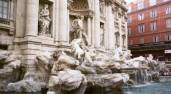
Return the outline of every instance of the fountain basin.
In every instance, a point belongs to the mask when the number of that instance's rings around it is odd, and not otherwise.
[[[143,85],[135,85],[135,86],[124,89],[124,94],[170,94],[171,92],[171,88],[170,90],[171,86],[171,82],[161,82],[159,83],[147,83]]]

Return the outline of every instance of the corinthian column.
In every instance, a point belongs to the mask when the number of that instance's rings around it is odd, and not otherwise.
[[[92,18],[88,17],[87,22],[88,27],[87,25],[88,29],[88,37],[89,45],[93,44],[91,42],[91,19]]]
[[[26,0],[26,31],[25,35],[28,36],[28,35],[31,36],[36,36],[38,33],[38,19],[39,5],[39,0]]]
[[[114,16],[112,12],[112,6],[110,5],[108,5],[106,10],[107,14],[106,12],[107,15],[106,22],[107,25],[106,26],[107,33],[106,31],[107,35],[106,37],[107,43],[106,48],[110,50],[114,49]]]
[[[59,30],[58,35],[59,33],[58,37],[59,35],[58,39],[59,38],[58,40],[60,41],[58,42],[64,44],[62,43],[67,43],[70,41],[68,39],[69,35],[68,26],[69,28],[68,21],[68,15],[69,17],[67,6],[67,0],[59,0]]]
[[[23,59],[24,64],[26,68],[26,71],[29,73],[34,73],[36,71],[35,64],[34,60],[39,50],[40,46],[36,44],[38,44],[38,43],[35,36],[37,36],[38,32],[38,21],[39,5],[39,0],[25,0],[26,2],[26,25],[25,29],[26,27],[25,38],[26,40],[24,41],[33,41],[31,42],[26,42],[22,45]]]
[[[94,14],[95,12],[94,19],[94,34],[93,32],[94,39],[93,43],[96,48],[99,48],[100,46],[100,11],[99,4],[99,0],[94,0]]]

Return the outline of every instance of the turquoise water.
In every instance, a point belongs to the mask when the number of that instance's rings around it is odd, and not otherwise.
[[[162,83],[148,83],[143,85],[139,85],[131,87],[124,89],[124,94],[171,94],[171,82],[164,82]],[[45,93],[12,93],[14,92],[8,93],[4,93],[0,92],[0,94],[47,94]],[[116,94],[115,92],[114,94]]]
[[[125,92],[125,94],[171,94],[171,82],[164,82],[162,83],[150,83],[142,85],[139,85],[132,87],[129,88],[124,90]]]

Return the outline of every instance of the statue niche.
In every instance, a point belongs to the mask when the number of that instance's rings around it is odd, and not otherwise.
[[[100,27],[100,45],[103,46],[104,46],[104,24],[101,24]]]
[[[71,41],[73,41],[75,39],[82,39],[82,40],[85,45],[88,45],[88,41],[86,32],[84,31],[83,24],[84,16],[77,16],[76,19],[73,20],[71,24],[72,25],[72,29],[73,29],[70,33]]]
[[[40,7],[39,16],[39,20],[38,21],[39,25],[38,23],[39,27],[39,33],[38,31],[39,35],[41,35],[51,37],[52,35],[50,29],[51,22],[52,20],[50,16],[50,12],[49,5],[48,4],[43,4],[41,9]]]

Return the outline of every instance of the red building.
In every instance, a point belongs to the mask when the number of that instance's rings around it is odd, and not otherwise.
[[[129,4],[128,9],[128,31],[129,39],[128,37],[129,48],[132,52],[133,56],[144,56],[148,54],[153,54],[153,55],[156,59],[168,61],[171,61],[171,0],[138,0]]]

